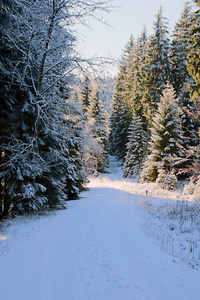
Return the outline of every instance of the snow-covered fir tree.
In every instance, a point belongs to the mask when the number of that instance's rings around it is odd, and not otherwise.
[[[75,38],[71,33],[71,26],[89,14],[107,10],[110,5],[106,2],[80,1],[72,0],[66,1],[61,0],[47,1],[33,0],[25,1],[10,0],[4,1],[0,7],[1,20],[0,25],[1,52],[0,56],[1,62],[1,73],[3,80],[0,85],[1,93],[1,114],[5,113],[1,123],[1,167],[0,171],[1,209],[4,208],[3,214],[6,215],[10,211],[19,212],[32,211],[63,206],[65,200],[78,194],[83,178],[81,156],[79,147],[81,134],[77,130],[72,122],[66,121],[66,115],[72,113],[66,102],[64,93],[68,94],[68,88],[73,79],[73,70],[80,66],[82,60],[73,51]]]
[[[191,12],[191,5],[186,1],[183,11],[179,20],[176,24],[173,32],[170,52],[171,72],[171,81],[174,88],[177,96],[179,99],[179,113],[181,118],[182,124],[183,138],[184,145],[187,149],[190,146],[195,145],[197,141],[197,125],[191,117],[189,111],[193,109],[194,105],[193,101],[190,98],[190,89],[194,84],[194,80],[189,74],[187,68],[187,57],[189,52],[190,38],[189,31],[192,17]]]
[[[83,81],[82,83],[81,90],[81,100],[83,109],[83,113],[85,116],[86,117],[90,104],[90,95],[92,90],[91,88],[91,84],[90,80],[88,76],[86,76]]]
[[[121,63],[119,68],[119,72],[116,80],[116,84],[112,104],[112,111],[110,121],[110,125],[111,129],[109,138],[110,144],[111,153],[118,156],[119,159],[124,159],[126,151],[126,144],[128,141],[128,129],[130,125],[132,118],[133,112],[131,107],[132,105],[132,100],[131,91],[132,87],[131,82],[128,78],[131,74],[130,66],[132,62],[134,50],[134,40],[132,34],[126,46],[122,56]]]
[[[199,98],[200,92],[200,2],[198,1],[194,1],[196,4],[196,11],[192,13],[192,15],[190,27],[189,31],[190,39],[190,46],[188,55],[187,68],[189,73],[193,78],[195,82],[195,85],[191,86],[191,96],[194,101],[198,98]]]
[[[129,128],[128,134],[127,153],[126,153],[124,166],[123,175],[125,177],[133,178],[140,174],[142,167],[144,161],[146,157],[147,147],[148,142],[147,144],[148,137],[146,132],[143,128],[142,123],[139,117],[135,116],[133,119],[131,124]]]
[[[93,149],[90,150],[94,151],[90,153],[90,157],[89,159],[93,160],[95,163],[95,171],[105,171],[108,166],[108,135],[105,117],[102,102],[100,98],[100,94],[98,86],[97,87],[97,88],[93,90],[93,92],[91,96],[90,101],[88,129],[89,134],[92,138],[92,142],[91,145]]]
[[[145,161],[141,175],[141,181],[154,182],[158,178],[159,170],[163,170],[167,173],[172,171],[172,167],[173,159],[181,155],[180,150],[177,144],[182,144],[181,135],[181,122],[180,118],[178,114],[178,102],[175,96],[175,92],[171,86],[168,83],[166,87],[163,91],[163,94],[158,105],[158,111],[153,118],[151,130],[151,139],[149,145],[149,150],[150,154],[148,154],[146,161]]]
[[[169,79],[169,74],[170,70],[169,65],[169,49],[168,24],[167,20],[163,15],[163,10],[161,6],[156,16],[156,20],[154,23],[154,34],[150,36],[146,45],[147,47],[147,53],[145,59],[141,68],[141,79],[142,99],[143,113],[146,119],[149,127],[151,126],[152,118],[157,108],[158,102],[159,104],[161,94],[166,84]]]
[[[81,82],[77,82],[72,86],[73,92],[71,98],[74,104],[78,105],[79,115],[78,119],[79,119],[78,123],[82,129],[82,156],[84,163],[84,168],[87,174],[92,174],[97,168],[99,172],[100,171],[105,171],[106,165],[108,165],[108,146],[109,124],[109,119],[111,107],[111,101],[112,95],[114,88],[114,79],[109,77],[93,77],[88,75],[86,84],[85,77]],[[100,166],[98,159],[103,153],[106,157],[104,165]],[[83,95],[86,95],[85,90],[89,88],[89,93],[87,93],[87,106],[83,100]],[[95,133],[95,132],[99,125],[98,134]]]
[[[1,83],[1,110],[2,115],[1,122],[1,156],[1,178],[1,189],[2,187],[1,200],[2,214],[7,215],[10,209],[20,212],[40,209],[48,201],[43,194],[46,188],[37,182],[37,178],[43,175],[44,162],[40,156],[35,141],[35,126],[38,116],[38,104],[35,97],[35,86],[34,82],[37,76],[34,60],[35,51],[31,52],[30,48],[31,40],[30,35],[33,31],[32,25],[26,17],[30,17],[30,3],[21,3],[14,0],[1,5],[1,40],[1,73],[3,80]]]
[[[147,122],[146,118],[144,114],[144,110],[142,100],[142,78],[141,73],[142,75],[142,70],[144,66],[147,54],[148,37],[147,34],[146,27],[144,27],[142,32],[140,36],[138,38],[136,43],[135,52],[135,58],[134,71],[135,69],[134,78],[134,83],[135,88],[133,93],[134,95],[134,102],[137,109],[134,109],[136,115],[140,117],[142,121],[143,125],[144,128],[147,129]]]
[[[190,40],[189,31],[191,20],[191,6],[189,2],[186,2],[184,6],[183,12],[182,12],[178,22],[176,22],[172,35],[172,40],[170,50],[170,55],[171,81],[175,90],[177,96],[179,96],[180,92],[182,89],[189,76],[187,69],[186,63],[189,50],[189,46]]]

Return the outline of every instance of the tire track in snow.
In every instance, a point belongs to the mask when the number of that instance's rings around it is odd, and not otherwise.
[[[1,289],[0,300],[137,300],[200,300],[200,275],[194,270],[186,270],[171,261],[171,257],[159,250],[144,234],[140,229],[140,223],[145,216],[145,212],[139,205],[137,196],[119,190],[106,188],[91,188],[89,192],[84,192],[82,200],[70,202],[67,210],[58,212],[56,216],[48,219],[44,222],[38,222],[41,228],[36,228],[29,237],[22,239],[20,244],[11,247],[9,252],[0,258],[0,291]],[[30,232],[29,225],[25,224]]]
[[[79,229],[81,225],[80,221],[85,215],[77,215],[73,218],[67,214],[64,217],[64,221],[60,222],[60,226],[65,226],[58,229],[58,233],[54,234],[54,238],[48,250],[48,251],[43,272],[43,294],[42,299],[52,299],[50,300],[67,299],[73,300],[78,299],[88,299],[87,293],[81,274],[81,269],[78,263],[78,256],[77,252],[79,251],[77,243]],[[77,286],[80,288],[77,291]]]

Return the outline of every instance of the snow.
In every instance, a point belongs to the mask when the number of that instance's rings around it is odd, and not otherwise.
[[[178,195],[181,200],[181,190],[167,192],[165,197],[161,198],[165,191],[160,190],[160,195],[153,185],[141,185],[138,181],[122,179],[122,169],[116,165],[116,161],[111,161],[112,174],[105,174],[96,178],[90,177],[89,190],[82,193],[80,200],[68,202],[67,209],[47,214],[46,216],[18,217],[13,220],[6,220],[1,228],[0,237],[0,300],[137,300],[200,300],[200,271],[197,264],[190,265],[187,260],[181,259],[181,254],[176,249],[179,239],[175,240],[180,225],[176,217],[172,224],[164,207],[169,211],[170,207],[182,202],[176,200]],[[170,226],[169,234],[173,235],[172,244],[173,253],[171,254],[165,246],[165,241],[168,242],[168,233],[166,228]],[[199,231],[194,230],[194,238],[199,243]],[[164,234],[162,243],[158,236]],[[158,218],[158,208],[161,213]],[[197,225],[193,224],[195,230]],[[189,225],[186,222],[183,226]],[[190,205],[195,205],[192,201]],[[159,194],[159,198],[155,197]]]

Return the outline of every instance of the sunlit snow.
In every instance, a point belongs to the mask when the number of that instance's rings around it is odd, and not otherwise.
[[[13,220],[8,220],[1,226],[0,253],[0,300],[162,300],[200,300],[200,272],[199,268],[200,256],[200,240],[197,214],[191,214],[194,208],[198,211],[199,207],[193,202],[182,201],[182,189],[170,192],[156,189],[155,184],[148,184],[142,185],[135,180],[126,180],[122,178],[122,170],[115,161],[111,159],[111,169],[112,173],[90,178],[89,190],[81,193],[81,199],[76,201],[69,201],[66,209],[45,216],[17,217]],[[2,239],[7,235],[9,239]]]

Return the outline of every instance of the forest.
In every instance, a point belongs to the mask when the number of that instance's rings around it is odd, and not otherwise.
[[[94,69],[100,65],[104,62],[84,59],[76,52],[76,36],[72,26],[80,22],[85,23],[86,17],[100,13],[109,12],[111,5],[109,1],[75,0],[0,0],[0,153],[0,218],[20,214],[65,208],[66,201],[76,199],[84,188],[88,175],[93,174],[97,177],[100,172],[107,172],[110,154],[116,156],[124,167],[124,177],[137,178],[143,182],[156,182],[160,188],[174,189],[180,179],[186,178],[191,181],[186,189],[200,199],[200,166],[199,162],[200,148],[199,140],[200,74],[200,1],[186,2],[171,35],[162,8],[158,10],[154,23],[154,33],[150,36],[144,28],[139,38],[131,36],[124,49],[119,64],[118,75],[114,78],[109,75],[101,77]]]

